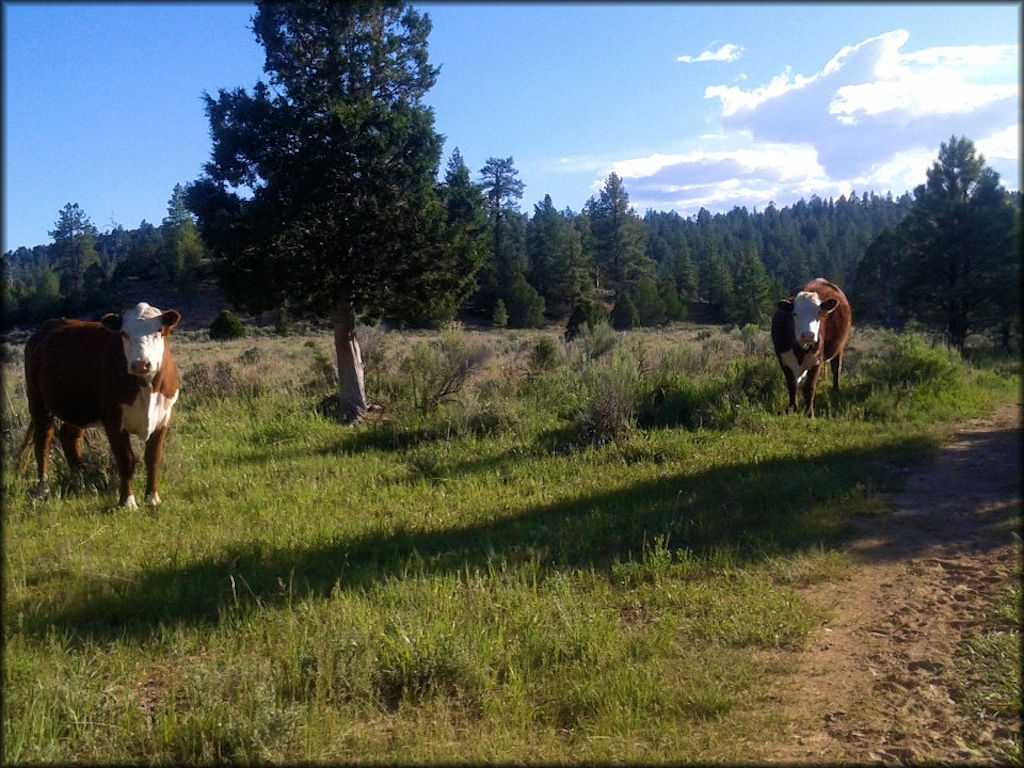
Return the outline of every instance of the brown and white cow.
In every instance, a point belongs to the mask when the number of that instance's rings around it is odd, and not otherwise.
[[[136,509],[131,480],[136,461],[129,436],[134,434],[145,441],[145,461],[147,472],[146,503],[159,504],[157,474],[173,406],[179,397],[179,377],[166,338],[181,319],[177,310],[161,311],[143,302],[119,315],[107,314],[97,323],[64,318],[49,320],[27,340],[25,351],[26,388],[31,422],[26,440],[32,438],[37,466],[40,496],[48,496],[47,479],[49,451],[54,432],[53,417],[61,419],[60,440],[70,468],[77,469],[81,463],[81,444],[86,426],[103,425],[120,474],[120,506]]]
[[[818,278],[809,282],[793,296],[780,302],[772,320],[771,331],[773,346],[786,380],[789,398],[788,409],[797,410],[796,395],[797,388],[802,382],[805,414],[814,419],[814,399],[822,365],[830,361],[833,377],[833,390],[838,392],[843,352],[851,331],[851,309],[845,294],[838,286],[822,278]]]

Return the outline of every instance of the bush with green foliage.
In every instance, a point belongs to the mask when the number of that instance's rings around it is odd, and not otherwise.
[[[210,338],[216,340],[226,340],[240,338],[246,336],[246,328],[240,319],[229,310],[226,309],[221,311],[211,324],[209,331]]]
[[[639,315],[635,305],[631,297],[626,292],[619,295],[611,312],[611,326],[617,330],[630,330],[639,325]]]
[[[638,281],[635,287],[634,294],[639,324],[646,327],[657,326],[665,322],[666,318],[666,306],[659,291],[658,284],[649,276],[643,276]]]
[[[607,313],[601,306],[586,298],[578,298],[574,303],[569,317],[566,324],[565,335],[566,341],[571,341],[589,328],[593,329],[601,322],[607,323],[608,319]]]
[[[492,326],[495,328],[502,329],[507,327],[509,318],[504,300],[499,298],[496,302],[492,317]]]
[[[883,336],[884,343],[880,354],[873,359],[865,362],[865,374],[876,385],[903,387],[921,384],[950,376],[961,359],[955,349],[942,345],[929,346],[917,333],[898,334],[886,331]]]
[[[295,331],[295,323],[288,313],[284,308],[278,308],[274,314],[274,329],[276,334],[282,336],[287,336],[292,335]]]
[[[586,393],[583,411],[577,416],[575,425],[582,437],[595,444],[600,445],[617,439],[629,433],[635,425],[635,407],[641,379],[636,360],[630,350],[618,345],[607,358],[599,361],[592,361],[582,375]]]
[[[531,363],[533,367],[542,370],[550,370],[556,366],[558,359],[558,349],[554,341],[548,336],[541,336],[536,341],[531,353]]]
[[[470,339],[458,324],[451,324],[442,331],[439,340],[431,342],[422,341],[416,344],[401,364],[400,368],[408,383],[415,408],[421,412],[426,412],[461,392],[470,379],[481,369],[491,356],[491,350],[484,342]]]

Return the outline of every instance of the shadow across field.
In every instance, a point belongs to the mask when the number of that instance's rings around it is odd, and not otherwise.
[[[665,477],[605,493],[562,501],[538,508],[511,509],[500,519],[456,528],[378,532],[312,547],[284,547],[253,539],[198,562],[141,571],[130,580],[87,579],[67,600],[63,609],[37,612],[23,605],[25,631],[43,633],[54,627],[84,637],[146,636],[164,626],[215,624],[224,611],[282,605],[290,601],[328,596],[332,590],[368,588],[387,580],[439,573],[452,574],[539,560],[542,574],[574,569],[609,569],[614,563],[636,559],[656,538],[666,537],[670,549],[688,548],[696,555],[728,549],[734,562],[750,561],[771,553],[788,553],[838,541],[850,532],[850,521],[838,514],[836,502],[861,492],[868,478],[878,490],[887,463],[930,454],[935,444],[925,439],[898,440],[881,449],[838,452],[809,459],[743,463],[695,474]],[[925,534],[919,546],[929,545]]]

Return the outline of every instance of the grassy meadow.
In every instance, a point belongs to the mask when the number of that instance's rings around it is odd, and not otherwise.
[[[765,741],[786,726],[772,706],[780,677],[825,617],[800,596],[805,586],[848,578],[853,567],[840,548],[854,518],[888,512],[879,493],[898,488],[902,471],[927,459],[961,419],[983,415],[1020,392],[1019,362],[972,364],[913,335],[855,329],[841,393],[832,395],[829,378],[819,390],[816,421],[784,412],[784,383],[763,329],[684,326],[616,334],[605,327],[566,344],[557,330],[401,332],[362,329],[368,398],[378,405],[358,427],[341,427],[328,418],[333,390],[331,338],[324,332],[212,342],[204,332],[175,333],[172,348],[184,381],[162,467],[161,507],[118,509],[115,476],[102,430],[90,430],[83,476],[69,477],[59,448],[53,452],[50,502],[31,500],[34,469],[21,469],[16,455],[27,424],[20,346],[4,352],[3,762],[175,763],[340,761],[449,763],[758,761]]]

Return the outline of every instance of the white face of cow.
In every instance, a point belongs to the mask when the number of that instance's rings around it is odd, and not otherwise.
[[[103,323],[109,328],[120,332],[129,374],[151,381],[159,370],[164,356],[165,338],[180,320],[180,314],[174,310],[163,312],[143,302],[124,312],[120,318],[110,314],[103,318]]]
[[[810,349],[816,346],[820,336],[821,324],[827,314],[833,310],[837,304],[836,299],[829,299],[823,303],[817,293],[801,291],[797,293],[792,302],[792,310],[794,326],[794,336],[797,344],[805,349]]]

